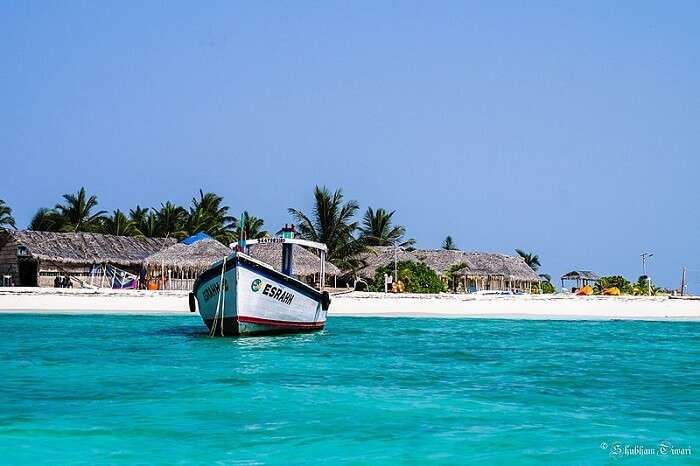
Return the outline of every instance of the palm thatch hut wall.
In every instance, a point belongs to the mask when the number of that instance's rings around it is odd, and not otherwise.
[[[231,254],[232,250],[216,240],[209,238],[196,241],[192,244],[178,243],[149,256],[144,261],[144,267],[146,271],[146,280],[150,283],[155,283],[159,289],[191,290],[198,275],[214,263]]]
[[[413,252],[415,256],[432,269],[447,283],[450,275],[455,279],[458,290],[466,291],[495,290],[519,290],[529,292],[533,284],[539,282],[539,277],[524,261],[521,257],[490,253],[474,252],[466,252],[458,250],[421,250]]]
[[[368,248],[368,251],[362,253],[357,256],[359,267],[357,270],[349,271],[347,275],[351,274],[366,280],[370,280],[374,279],[377,270],[382,267],[393,264],[395,260],[398,262],[419,262],[419,259],[412,253],[402,248],[395,248],[392,246],[373,246]]]
[[[0,278],[9,277],[16,286],[41,286],[52,287],[56,276],[69,275],[76,286],[87,282],[95,265],[109,264],[133,274],[138,274],[143,261],[146,257],[176,242],[171,238],[157,238],[127,237],[90,233],[68,233],[2,230],[0,234]]]
[[[319,282],[320,274],[320,257],[314,253],[297,244],[293,244],[293,259],[292,268],[294,276],[312,285],[317,286]],[[248,254],[252,257],[271,266],[278,271],[282,271],[282,243],[265,243],[250,245],[248,249]],[[335,286],[335,278],[342,273],[334,264],[326,261],[325,267],[327,286],[332,279]]]

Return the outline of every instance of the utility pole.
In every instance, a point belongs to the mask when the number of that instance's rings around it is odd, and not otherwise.
[[[643,266],[643,273],[647,281],[648,287],[648,295],[651,295],[651,282],[646,270],[646,260],[654,256],[654,253],[644,252],[641,255],[642,262]]]

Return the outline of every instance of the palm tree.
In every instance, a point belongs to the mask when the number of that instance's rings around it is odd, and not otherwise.
[[[456,250],[458,249],[456,243],[454,242],[452,237],[448,235],[443,242],[441,247],[445,250]]]
[[[375,211],[369,206],[363,218],[363,222],[359,229],[360,233],[359,239],[366,245],[371,246],[380,246],[397,245],[403,247],[411,245],[415,243],[414,239],[404,240],[405,228],[399,225],[392,226],[392,217],[396,211],[387,212],[384,208],[379,208]]]
[[[364,245],[353,236],[358,224],[353,218],[359,208],[358,202],[351,200],[344,204],[342,189],[337,189],[332,195],[326,187],[316,186],[314,190],[314,205],[310,217],[298,209],[291,208],[287,210],[297,223],[298,232],[302,238],[325,244],[328,248],[327,256],[328,260],[337,266],[346,269],[350,268],[356,254],[365,249]]]
[[[0,200],[0,230],[9,227],[16,229],[15,221],[12,215],[12,209],[6,204],[4,200]]]
[[[103,220],[101,231],[102,233],[120,236],[141,236],[141,233],[137,227],[136,223],[128,218],[124,213],[118,209],[113,212],[113,215]]]
[[[187,216],[187,212],[182,206],[177,206],[169,201],[168,200],[165,204],[161,203],[161,209],[152,209],[156,212],[155,216],[157,225],[156,230],[158,236],[182,238],[188,235],[184,228]]]
[[[55,209],[61,219],[61,230],[71,232],[90,232],[99,229],[101,222],[104,218],[106,211],[100,211],[92,213],[98,204],[96,195],[88,196],[84,187],[82,187],[77,194],[63,194],[65,204],[56,204]]]
[[[157,237],[159,233],[158,228],[158,218],[155,212],[150,210],[147,216],[143,220],[141,224],[137,225],[137,227],[142,234],[147,237]]]
[[[533,271],[537,271],[541,265],[538,254],[528,253],[520,249],[515,249],[515,251],[518,255],[522,257],[525,262]]]
[[[130,209],[129,214],[129,219],[134,222],[138,226],[143,225],[145,222],[150,210],[149,208],[141,208],[138,204],[135,209]]]
[[[187,225],[189,234],[194,234],[200,231],[206,233],[222,242],[227,243],[235,240],[235,231],[236,219],[228,214],[230,207],[223,205],[223,197],[211,192],[205,193],[200,188],[199,193],[199,199],[195,198],[192,199],[192,206],[188,214],[188,220]]]
[[[243,232],[246,239],[257,239],[269,236],[269,231],[263,230],[264,220],[251,215],[245,210],[242,215],[243,225]],[[238,240],[239,233],[237,232],[236,236]]]
[[[30,230],[37,231],[61,231],[63,225],[61,217],[55,210],[46,208],[39,208],[32,218],[29,227]]]

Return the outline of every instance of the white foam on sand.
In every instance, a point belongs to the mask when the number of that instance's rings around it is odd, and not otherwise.
[[[494,296],[454,295],[450,294],[430,295],[367,293],[354,292],[334,295],[329,316],[388,317],[499,318],[522,319],[608,320],[614,319],[651,320],[685,320],[700,321],[700,301],[672,299],[664,297],[580,297],[568,295]],[[83,314],[88,313],[160,315],[189,315],[188,293],[183,291],[92,290],[86,289],[17,288],[0,288],[0,313],[48,313]]]

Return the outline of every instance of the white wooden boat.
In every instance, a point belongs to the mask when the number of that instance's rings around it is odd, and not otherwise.
[[[238,251],[215,263],[198,277],[190,294],[190,310],[194,311],[195,303],[204,322],[212,334],[221,336],[305,332],[323,329],[331,299],[328,292],[323,290],[326,246],[319,243],[291,238],[270,238],[270,239],[243,241],[238,249],[243,250],[249,245],[267,242],[283,242],[282,273],[242,252]],[[313,288],[293,277],[293,243],[320,250],[320,289]]]

